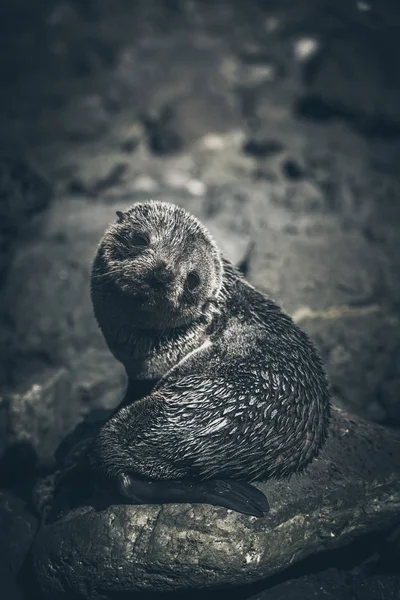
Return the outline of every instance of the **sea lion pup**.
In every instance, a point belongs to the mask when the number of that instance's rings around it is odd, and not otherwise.
[[[302,470],[317,454],[326,439],[330,410],[330,393],[321,360],[309,339],[275,303],[251,286],[234,266],[224,258],[206,228],[193,216],[180,207],[163,202],[152,201],[133,205],[127,212],[118,212],[117,220],[103,235],[93,266],[91,289],[94,312],[111,352],[124,364],[129,379],[128,392],[122,407],[105,423],[92,445],[88,455],[92,466],[116,481],[121,493],[136,503],[201,502],[225,506],[245,513],[260,516],[268,511],[268,503],[264,495],[248,482],[287,477]],[[144,386],[147,395],[136,400],[135,388]]]

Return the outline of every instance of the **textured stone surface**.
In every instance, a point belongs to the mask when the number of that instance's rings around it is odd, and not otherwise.
[[[8,378],[7,384],[21,383],[24,377],[35,374],[41,365],[62,366],[70,364],[79,350],[84,350],[88,346],[105,347],[91,311],[89,292],[89,276],[91,260],[98,237],[98,229],[106,225],[111,210],[96,211],[96,220],[90,218],[90,206],[82,207],[77,200],[68,207],[63,203],[55,205],[48,214],[41,236],[19,249],[2,292],[2,320],[4,324],[1,330],[2,361],[7,361],[1,375]]]
[[[26,392],[2,397],[0,401],[0,420],[2,432],[0,438],[0,473],[6,476],[15,476],[20,470],[28,473],[38,466],[47,468],[54,467],[54,454],[61,440],[72,425],[80,408],[75,398],[75,404],[67,371],[61,369],[45,377],[44,381],[33,384]]]
[[[310,61],[305,70],[305,79],[311,95],[325,104],[328,109],[341,113],[350,118],[360,129],[373,133],[390,133],[394,128],[398,129],[400,125],[399,96],[395,82],[399,80],[400,72],[397,62],[390,58],[398,53],[398,42],[395,34],[382,26],[376,30],[361,27],[345,32],[338,38],[327,41],[322,49]],[[374,19],[374,10],[369,18]],[[396,14],[399,23],[400,14]]]
[[[253,582],[271,575],[316,552],[341,547],[361,534],[389,528],[397,522],[400,505],[400,438],[384,429],[335,411],[330,438],[319,459],[312,464],[307,473],[288,482],[273,482],[260,486],[267,492],[271,505],[271,513],[262,520],[209,506],[165,505],[161,508],[156,506],[111,506],[107,509],[96,507],[95,497],[57,521],[44,527],[35,541],[33,552],[36,576],[45,596],[51,598],[57,593],[81,594],[85,599],[120,598],[129,591],[169,591],[190,588],[235,585]]]
[[[367,581],[363,576],[357,576],[331,568],[316,574],[307,575],[292,579],[249,597],[248,600],[299,600],[314,600],[319,597],[328,600],[374,600],[379,599],[384,600],[398,600],[400,579],[395,575],[389,575],[377,577],[369,577]]]
[[[323,226],[306,236],[302,232],[290,235],[265,228],[257,240],[251,263],[251,278],[255,285],[273,297],[292,314],[304,308],[314,311],[324,311],[330,308],[345,306],[363,306],[372,304],[385,293],[386,285],[383,255],[376,249],[371,247],[357,231],[347,232],[333,221],[329,225]]]
[[[52,188],[45,178],[20,158],[0,156],[0,277],[3,277],[12,255],[16,240],[34,215],[44,210],[49,204],[52,197]]]
[[[312,336],[320,349],[329,373],[330,381],[336,398],[336,402],[347,407],[356,413],[363,414],[374,421],[386,421],[390,426],[400,421],[399,404],[399,381],[400,369],[399,354],[400,350],[398,333],[399,329],[399,316],[397,312],[385,312],[377,304],[357,310],[340,309],[324,313],[298,313],[301,326]]]
[[[112,409],[121,401],[125,387],[125,376],[120,366],[110,359],[108,352],[91,349],[82,355],[76,363],[72,363],[70,370],[59,368],[43,372],[27,390],[19,393],[4,394],[0,399],[0,477],[14,481],[25,474],[32,477],[34,469],[55,469],[57,457],[56,452],[65,438],[74,431],[88,412],[96,410],[105,411]]]
[[[35,535],[37,528],[37,519],[27,510],[23,501],[12,493],[6,490],[0,490],[0,569],[2,597],[8,600],[18,599],[23,597],[21,591],[16,583],[16,578]]]

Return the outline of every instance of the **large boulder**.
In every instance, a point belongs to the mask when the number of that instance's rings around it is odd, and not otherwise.
[[[139,591],[174,591],[187,589],[242,585],[266,578],[315,553],[344,546],[359,535],[387,529],[396,524],[400,507],[400,438],[395,433],[352,417],[335,409],[329,439],[320,456],[303,475],[288,480],[259,485],[267,493],[272,511],[263,519],[245,516],[225,509],[201,505],[134,506],[124,505],[99,506],[95,496],[82,499],[81,506],[75,506],[67,514],[43,527],[33,544],[32,561],[35,576],[45,598],[63,598],[76,597],[93,600],[118,599]]]

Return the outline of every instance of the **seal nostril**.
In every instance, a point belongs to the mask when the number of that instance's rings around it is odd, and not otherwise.
[[[174,276],[174,275],[171,269],[169,269],[165,262],[158,264],[156,268],[153,271],[153,277],[156,282],[165,284],[169,283],[173,280]]]

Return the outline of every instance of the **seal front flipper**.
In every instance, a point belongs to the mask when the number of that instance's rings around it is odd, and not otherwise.
[[[259,517],[266,515],[269,510],[269,504],[265,495],[249,483],[230,480],[184,481],[165,480],[161,481],[145,481],[122,473],[118,478],[118,486],[122,495],[130,499],[132,503],[143,504],[188,503],[201,503],[224,507],[241,513]]]

